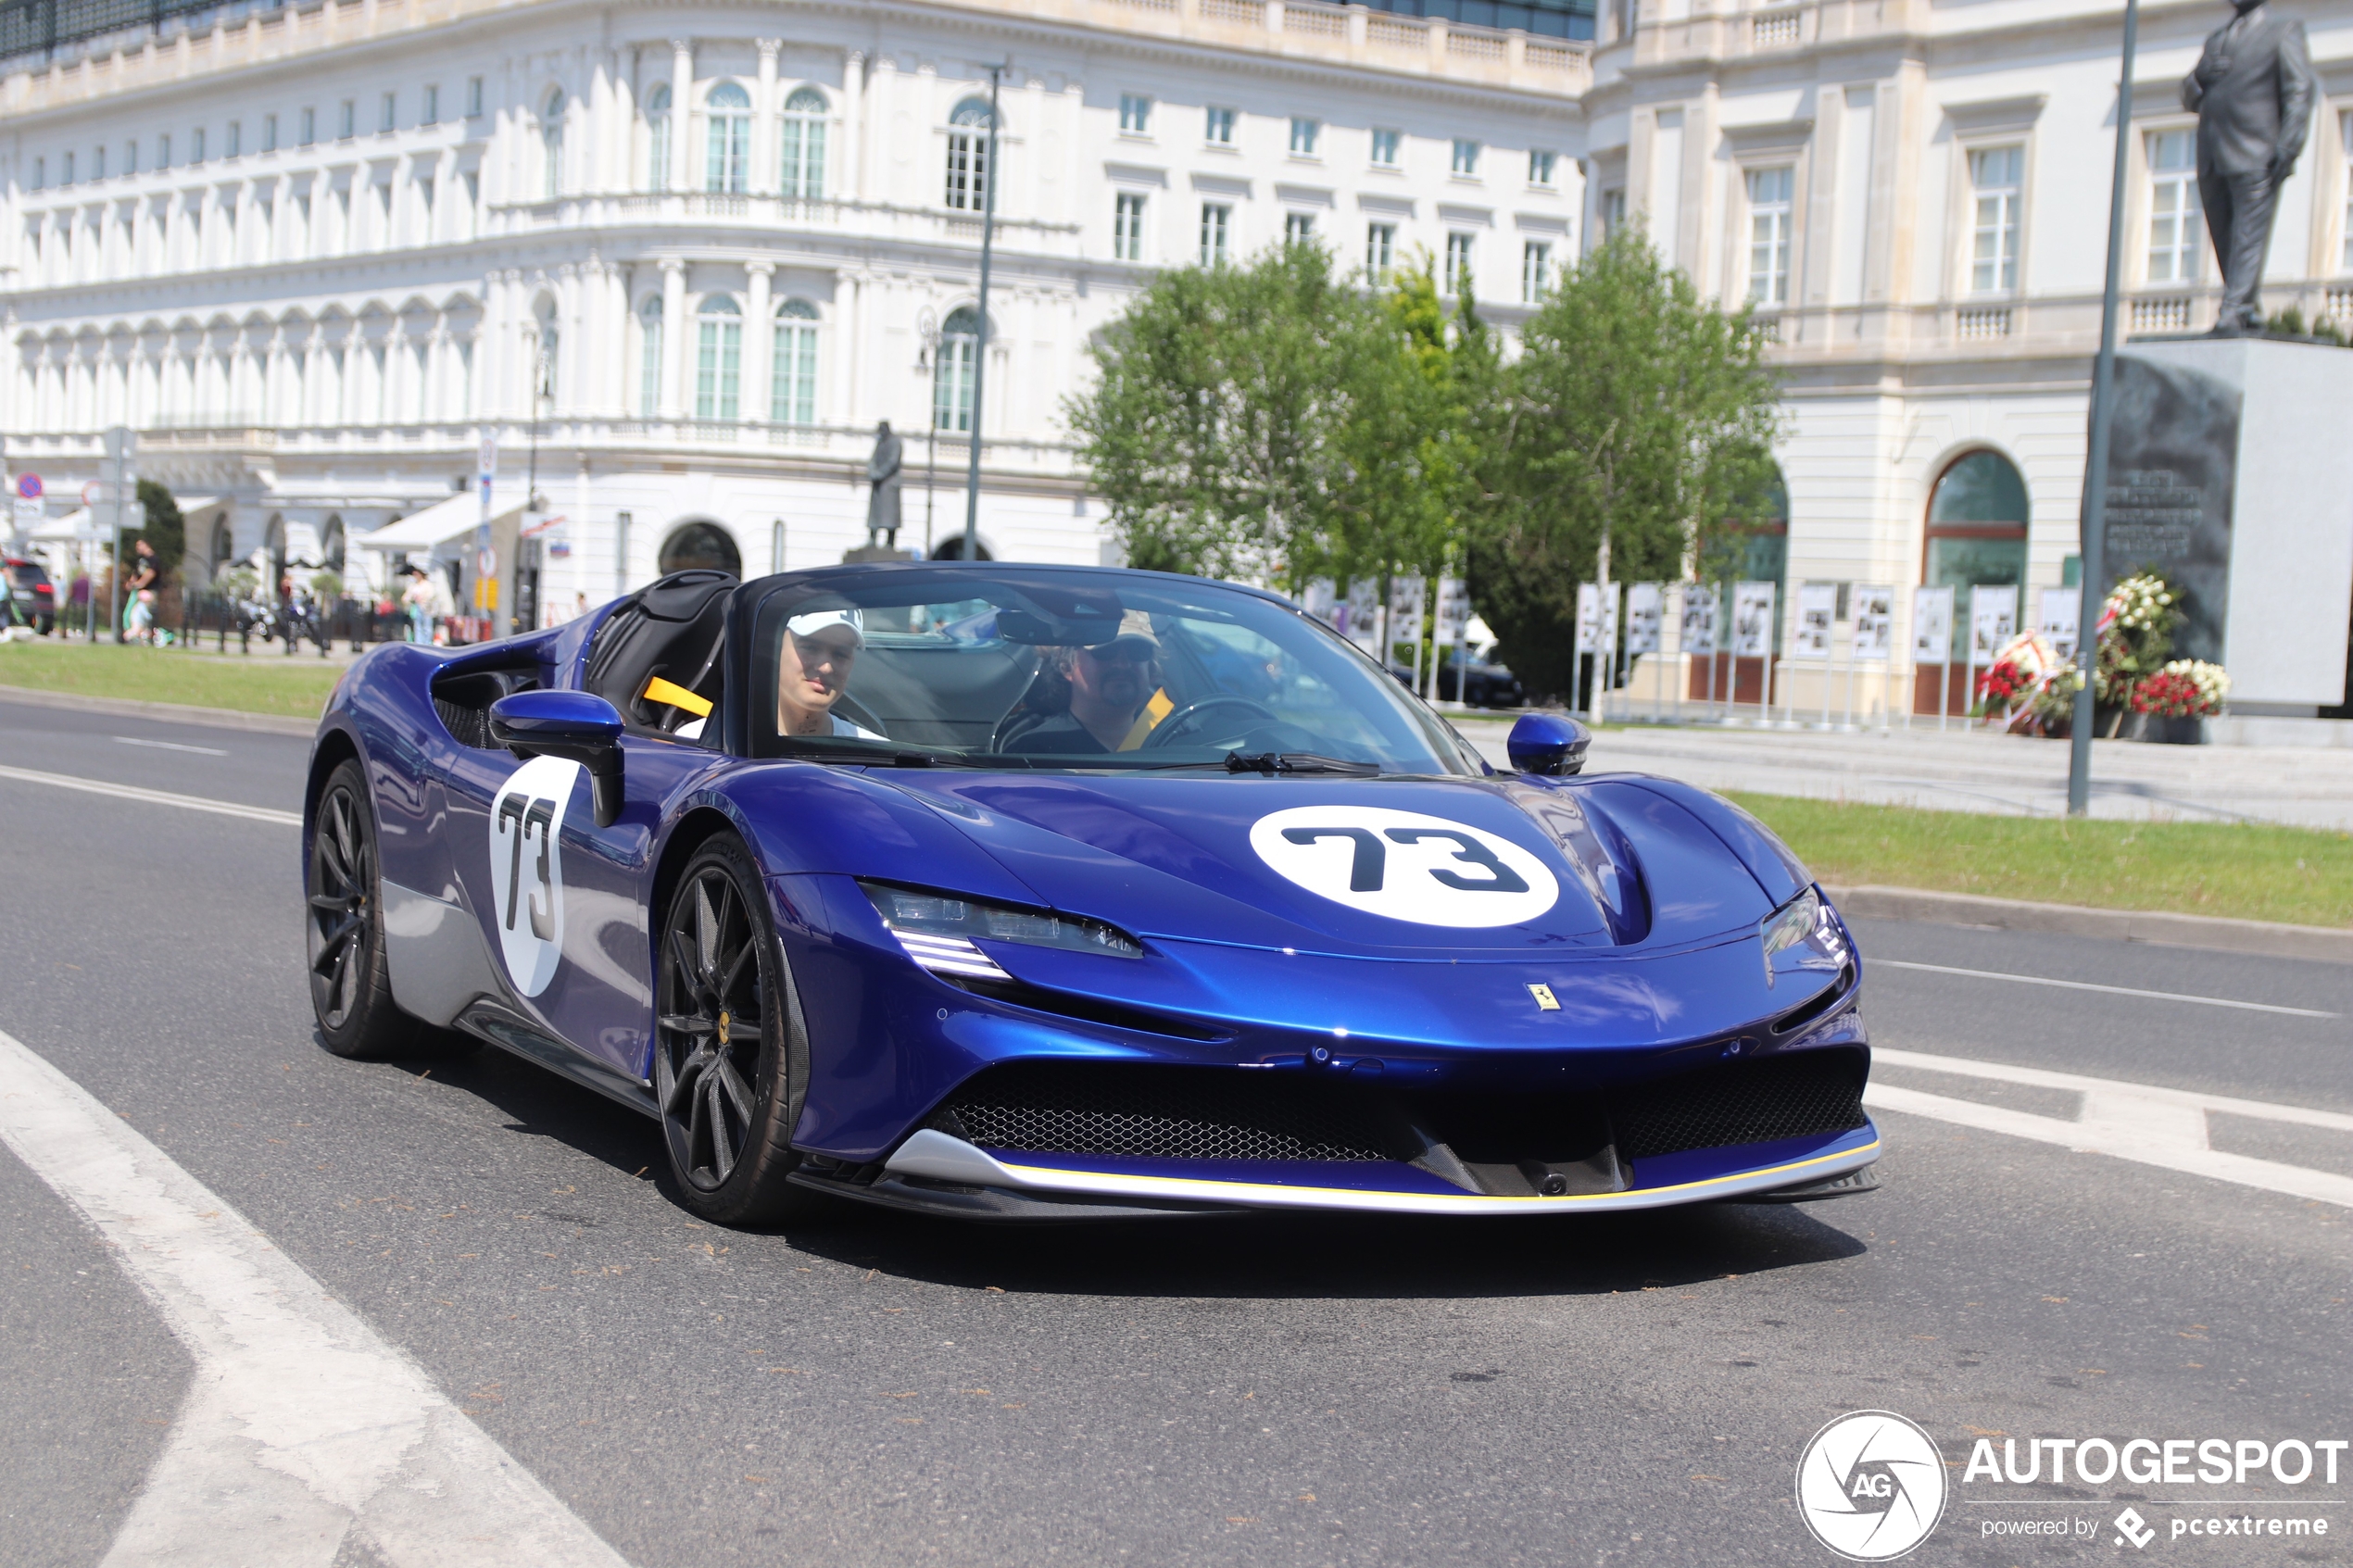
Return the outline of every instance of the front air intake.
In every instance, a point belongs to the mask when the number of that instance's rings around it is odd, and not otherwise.
[[[1832,1134],[1859,1128],[1866,1123],[1861,1099],[1868,1067],[1861,1051],[1826,1048],[1721,1064],[1615,1091],[1608,1102],[1619,1158],[1632,1160],[1691,1150]]]
[[[952,1093],[931,1125],[983,1147],[1015,1151],[1204,1160],[1377,1161],[1401,1158],[1378,1111],[1345,1083],[1255,1071],[1081,1061],[1028,1061],[986,1069]]]

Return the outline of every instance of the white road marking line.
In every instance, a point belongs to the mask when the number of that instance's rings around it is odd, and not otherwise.
[[[2171,993],[2052,978],[1888,959],[1867,960],[1868,963],[1882,967],[2154,999],[2318,1019],[2334,1019],[2341,1016],[2335,1012],[2199,996]]]
[[[235,1563],[241,1568],[328,1568],[348,1540],[394,1568],[628,1567],[618,1555],[435,1388],[423,1372],[282,1254],[244,1218],[34,1051],[0,1033],[0,1140],[95,1226],[196,1363],[189,1392],[162,1452],[101,1568]]]
[[[143,803],[175,807],[283,825],[300,827],[303,819],[298,813],[182,795],[101,781],[0,766],[0,779],[52,785]]]
[[[2081,1092],[2084,1097],[2080,1121],[2053,1118],[1877,1082],[1868,1085],[1864,1100],[1869,1106],[2109,1156],[2353,1209],[2353,1177],[2215,1150],[2208,1145],[2208,1110],[2353,1133],[2353,1115],[2128,1083],[2108,1079],[1895,1049],[1874,1049],[1874,1061],[1884,1065]]]
[[[117,735],[112,737],[118,743],[141,747],[170,750],[218,757],[225,757],[231,754],[224,749],[142,738]]]

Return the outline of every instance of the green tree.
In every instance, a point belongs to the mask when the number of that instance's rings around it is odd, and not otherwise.
[[[1471,548],[1473,598],[1497,635],[1502,656],[1534,691],[1571,693],[1576,587],[1583,581],[1673,579],[1769,486],[1772,447],[1780,428],[1780,383],[1762,360],[1763,342],[1743,308],[1730,312],[1702,299],[1687,276],[1666,266],[1642,232],[1626,225],[1562,276],[1524,332],[1522,355],[1496,374],[1494,395],[1478,401],[1483,493]]]
[[[1092,351],[1100,375],[1094,386],[1065,407],[1094,490],[1106,498],[1131,565],[1256,581],[1295,581],[1294,544],[1337,533],[1331,509],[1339,431],[1348,416],[1349,350],[1365,308],[1316,245],[1292,245],[1267,251],[1245,264],[1164,271],[1101,335]]]
[[[137,484],[137,497],[145,509],[145,524],[125,538],[126,558],[131,545],[138,538],[145,537],[156,551],[158,571],[168,579],[180,565],[185,553],[185,522],[172,493],[161,483],[142,478]]]

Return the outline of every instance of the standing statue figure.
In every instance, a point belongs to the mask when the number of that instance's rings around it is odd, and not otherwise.
[[[868,521],[870,548],[887,541],[893,546],[900,521],[900,499],[902,455],[902,443],[886,420],[878,425],[876,442],[867,468],[867,477],[871,485]]]
[[[2258,298],[2278,194],[2304,147],[2318,88],[2302,21],[2279,15],[2266,0],[2231,0],[2238,15],[2207,40],[2200,61],[2181,88],[2183,106],[2198,113],[2196,175],[2205,215],[2222,274],[2224,291],[2214,333],[2237,336],[2262,331],[2263,320]]]

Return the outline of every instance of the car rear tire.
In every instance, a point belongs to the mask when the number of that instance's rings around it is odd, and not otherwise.
[[[788,1144],[799,1096],[795,1074],[806,1073],[805,1026],[767,909],[763,881],[741,841],[727,834],[705,844],[685,866],[661,917],[657,955],[655,1088],[670,1165],[684,1204],[701,1218],[728,1226],[775,1223],[822,1210],[824,1196],[787,1183],[800,1158]]]

